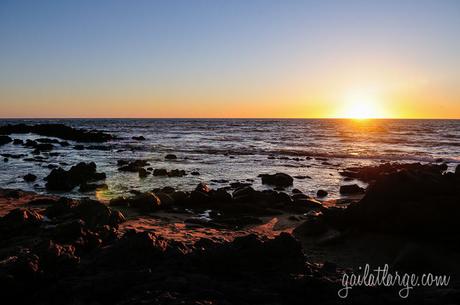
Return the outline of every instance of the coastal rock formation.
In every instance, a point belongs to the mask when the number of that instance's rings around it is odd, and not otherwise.
[[[0,135],[0,146],[3,145],[7,144],[13,141],[11,137],[4,135]]]
[[[47,181],[46,186],[47,190],[63,191],[67,191],[71,190],[75,187],[82,184],[87,184],[87,182],[102,180],[106,178],[105,173],[98,173],[96,170],[96,165],[94,162],[88,163],[81,162],[74,166],[73,166],[67,171],[61,168],[53,169],[49,175],[44,179]]]
[[[21,134],[32,133],[44,136],[54,137],[66,140],[70,140],[78,142],[105,142],[114,139],[112,135],[99,131],[88,130],[78,129],[62,124],[41,124],[33,125],[19,124],[13,125],[9,124],[4,126],[0,126],[0,134],[14,134],[16,133]]]

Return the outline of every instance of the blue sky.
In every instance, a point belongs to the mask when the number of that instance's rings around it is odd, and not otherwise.
[[[442,100],[442,110],[460,116],[460,55],[460,1],[435,1],[225,1],[0,1],[0,101],[3,105],[0,116],[211,116],[296,116],[334,116],[321,110],[320,104],[338,108],[345,101],[341,98],[348,89],[378,86],[380,103],[388,104],[388,113],[395,115],[399,106],[423,116],[423,109],[413,109],[418,104],[431,105]],[[248,113],[231,111],[246,104]]]

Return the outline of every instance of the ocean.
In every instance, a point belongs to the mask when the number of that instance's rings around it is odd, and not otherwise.
[[[214,188],[224,187],[233,182],[251,183],[255,189],[271,188],[262,184],[258,174],[281,172],[296,176],[293,187],[307,194],[314,196],[319,188],[329,191],[329,199],[340,198],[339,187],[344,184],[355,183],[365,186],[361,181],[345,181],[339,172],[347,167],[392,162],[441,162],[447,162],[451,171],[460,161],[460,120],[395,120],[295,119],[97,119],[7,120],[0,120],[0,125],[20,123],[32,124],[45,123],[62,123],[78,128],[101,130],[114,135],[118,139],[102,144],[105,149],[90,149],[76,150],[72,141],[68,147],[55,146],[53,156],[45,152],[43,162],[23,160],[32,157],[32,149],[10,143],[0,147],[1,154],[25,154],[19,158],[9,158],[8,162],[0,161],[0,188],[18,188],[46,194],[44,179],[50,172],[48,165],[53,164],[67,169],[79,162],[96,162],[98,171],[107,173],[108,190],[83,194],[75,190],[66,194],[75,197],[113,198],[130,190],[146,191],[159,187],[170,186],[183,190],[192,190],[200,182],[205,182]],[[145,178],[139,178],[138,174],[118,171],[117,161],[121,159],[147,159],[153,169],[184,169],[188,174],[183,177],[163,177],[150,175]],[[12,134],[13,139],[36,139],[42,136],[30,134]],[[33,183],[26,183],[22,177],[28,173],[34,174],[39,178]],[[176,154],[177,160],[165,160],[165,154]],[[144,136],[146,141],[133,140],[132,136]],[[77,143],[88,147],[92,143]],[[189,175],[196,170],[200,175]]]

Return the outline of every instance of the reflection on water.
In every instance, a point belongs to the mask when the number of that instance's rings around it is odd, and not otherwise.
[[[283,172],[306,179],[295,179],[294,186],[313,196],[319,188],[328,190],[331,198],[338,198],[338,187],[345,182],[337,172],[344,167],[391,161],[412,162],[416,161],[429,162],[441,157],[452,165],[460,161],[460,121],[452,120],[258,120],[176,120],[170,119],[134,120],[54,120],[77,127],[102,130],[112,133],[119,139],[108,143],[109,150],[75,150],[71,147],[57,147],[52,151],[60,155],[49,156],[46,162],[26,161],[22,159],[32,157],[30,149],[17,145],[8,144],[0,147],[1,154],[26,154],[26,157],[10,157],[8,162],[0,162],[0,187],[21,188],[44,192],[44,178],[49,172],[48,164],[66,168],[80,161],[95,161],[99,170],[106,173],[109,190],[96,191],[95,197],[104,200],[133,189],[150,190],[157,187],[170,186],[190,190],[199,182],[206,181],[213,187],[227,186],[228,182],[254,180],[254,188],[265,188],[257,177],[260,173]],[[197,171],[201,175],[180,177],[162,177],[150,176],[140,179],[137,173],[117,172],[117,159],[147,158],[153,168],[183,169],[188,172]],[[26,184],[21,177],[29,172],[38,175],[36,183]],[[34,135],[12,135],[13,138],[26,139],[39,137]],[[163,157],[169,153],[177,154],[177,160],[169,161]],[[147,141],[136,141],[131,137],[143,135]],[[19,122],[3,120],[1,124]],[[38,123],[27,119],[24,123]],[[82,196],[75,191],[73,196]]]

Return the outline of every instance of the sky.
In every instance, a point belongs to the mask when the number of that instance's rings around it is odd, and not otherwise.
[[[66,0],[46,1],[0,0],[0,117],[50,118],[55,117],[160,117],[321,118],[328,117],[451,118],[460,118],[460,1],[453,0],[313,1],[227,0],[106,1]]]

